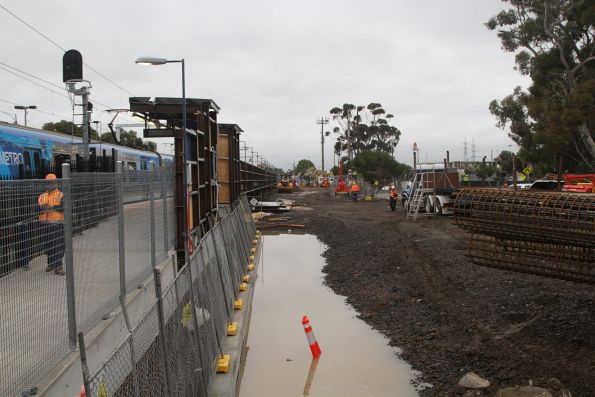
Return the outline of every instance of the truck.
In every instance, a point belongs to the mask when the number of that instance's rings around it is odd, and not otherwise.
[[[577,193],[595,193],[595,174],[564,174],[564,185],[562,191]]]
[[[418,212],[424,212],[425,214],[452,215],[454,212],[454,195],[459,186],[459,174],[456,169],[448,168],[442,163],[437,163],[433,164],[417,164],[413,180],[402,190],[401,197],[401,201],[404,208],[408,211],[408,215],[414,215]]]

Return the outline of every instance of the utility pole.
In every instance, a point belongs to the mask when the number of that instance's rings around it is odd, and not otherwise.
[[[319,117],[316,122],[316,123],[321,125],[321,166],[322,172],[324,175],[325,170],[324,159],[324,125],[329,123],[329,119],[325,117]]]

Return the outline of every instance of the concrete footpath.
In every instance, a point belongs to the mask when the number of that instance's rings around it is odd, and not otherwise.
[[[255,266],[253,271],[248,272],[250,279],[246,291],[241,292],[239,297],[243,299],[243,309],[235,311],[231,322],[237,322],[238,332],[236,336],[228,336],[223,343],[223,348],[224,354],[230,355],[230,367],[228,373],[218,373],[215,377],[211,389],[210,396],[215,397],[233,397],[239,395],[241,380],[247,352],[247,344],[254,292],[262,259],[263,240],[264,236],[260,235],[256,249],[254,262]]]

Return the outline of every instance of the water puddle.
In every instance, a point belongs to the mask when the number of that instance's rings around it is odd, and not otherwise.
[[[240,397],[317,396],[394,396],[405,397],[418,395],[411,383],[414,373],[408,365],[397,357],[397,350],[389,346],[387,339],[356,317],[356,312],[344,302],[346,298],[336,295],[322,284],[323,278],[321,270],[325,262],[321,255],[326,247],[311,235],[264,236],[263,247],[263,260],[259,266],[248,340],[248,353],[240,393]],[[313,360],[301,321],[303,315],[308,315],[322,352],[319,360]]]

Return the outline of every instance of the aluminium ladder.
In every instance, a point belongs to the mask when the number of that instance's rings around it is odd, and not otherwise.
[[[412,218],[414,222],[419,214],[420,207],[424,202],[424,194],[434,192],[434,188],[423,188],[421,181],[423,173],[419,173],[415,175],[414,182],[412,189],[412,193],[408,205],[407,215],[407,219]],[[434,215],[430,213],[431,214],[423,214],[426,215]]]

